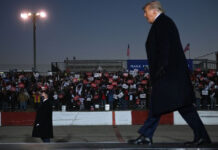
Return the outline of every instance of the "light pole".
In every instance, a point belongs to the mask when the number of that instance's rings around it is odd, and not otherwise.
[[[46,18],[47,14],[43,11],[35,13],[27,12],[20,13],[22,14],[20,15],[23,20],[28,20],[28,18],[32,18],[33,26],[33,71],[35,72],[37,70],[36,67],[36,22],[37,18]]]

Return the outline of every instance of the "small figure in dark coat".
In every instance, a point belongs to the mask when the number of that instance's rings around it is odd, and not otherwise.
[[[46,91],[42,91],[41,95],[42,97],[42,101],[37,111],[36,117],[32,133],[32,137],[37,137],[41,138],[43,142],[50,142],[50,138],[53,138],[53,133],[52,116],[52,103],[48,96],[48,92]]]
[[[150,109],[148,118],[138,132],[139,132],[140,136],[136,139],[127,141],[132,144],[152,144],[152,138],[155,131],[158,125],[161,115],[170,112],[178,110],[181,115],[194,132],[194,140],[191,142],[187,142],[186,145],[199,145],[211,143],[209,136],[194,106],[193,105],[193,101],[195,101],[195,97],[189,74],[188,66],[185,57],[180,39],[179,33],[175,24],[170,18],[163,13],[162,7],[159,1],[152,1],[144,6],[144,15],[148,22],[152,24],[146,43],[146,48],[149,66],[152,87],[150,103],[149,109]]]

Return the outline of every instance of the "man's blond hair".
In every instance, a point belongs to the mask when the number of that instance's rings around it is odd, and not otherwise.
[[[155,9],[162,13],[163,11],[164,13],[164,11],[160,2],[155,0],[153,1],[152,1],[146,4],[143,8],[144,11],[148,6],[148,9]]]

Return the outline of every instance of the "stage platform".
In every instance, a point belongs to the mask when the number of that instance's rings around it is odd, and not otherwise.
[[[206,126],[208,132],[213,143],[214,144],[202,146],[198,148],[194,147],[187,147],[182,143],[193,140],[193,134],[191,130],[188,126],[184,125],[180,126],[172,125],[159,125],[154,135],[153,140],[154,144],[152,146],[138,145],[131,145],[126,143],[130,139],[135,139],[138,135],[137,131],[142,125],[138,125],[136,126],[57,126],[53,128],[54,132],[54,137],[49,144],[42,143],[41,139],[32,137],[32,126],[10,126],[0,127],[0,150],[72,150],[70,149],[79,150],[87,150],[91,149],[104,150],[141,150],[145,149],[160,150],[178,150],[193,149],[200,150],[204,149],[213,150],[218,149],[218,126],[212,125]]]
[[[48,144],[40,143],[14,143],[6,143],[4,144],[0,144],[0,149],[5,150],[72,150],[121,150],[187,150],[213,150],[218,149],[218,143],[214,143],[209,145],[199,146],[201,147],[185,146],[180,143],[157,143],[150,146],[140,145],[132,145],[125,143],[52,143]]]

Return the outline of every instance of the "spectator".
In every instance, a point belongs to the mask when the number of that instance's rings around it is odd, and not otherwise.
[[[98,92],[96,91],[94,95],[93,101],[93,105],[94,105],[96,110],[99,110],[99,99],[100,97]]]
[[[141,90],[139,95],[140,101],[140,105],[141,109],[146,108],[146,94],[144,90]]]
[[[38,91],[36,92],[34,91],[32,95],[34,104],[34,109],[37,110],[40,103],[40,95]]]
[[[57,92],[55,91],[53,95],[53,104],[54,108],[56,111],[61,110],[60,103],[59,101]]]
[[[114,92],[113,97],[114,101],[113,102],[113,107],[115,111],[118,107],[118,103],[119,99],[118,101],[118,96],[119,92],[118,94],[119,91],[116,89]]]
[[[4,88],[2,94],[2,95],[2,107],[3,111],[8,111],[9,95],[8,90],[7,92]]]
[[[80,110],[80,99],[79,101],[80,96],[78,95],[74,95],[76,96],[72,99],[74,100],[73,103],[73,110],[77,110],[76,111]]]
[[[210,100],[211,100],[210,104],[210,108],[211,110],[216,108],[216,100],[215,93],[216,95],[215,90],[215,88],[212,88],[210,95]]]
[[[20,110],[23,111],[21,110],[26,111],[27,107],[28,96],[26,95],[23,89],[22,88],[18,96],[18,100],[20,103]]]
[[[31,93],[31,97],[27,99],[32,100],[33,106],[36,110],[40,102],[40,97],[37,92],[41,87],[45,87],[52,93],[53,99],[54,110],[60,110],[62,105],[66,105],[69,111],[75,110],[79,110],[78,106],[79,107],[83,105],[82,103],[74,100],[74,96],[82,96],[84,99],[84,110],[90,110],[93,105],[100,105],[102,109],[106,103],[109,103],[111,109],[146,109],[149,103],[148,99],[150,95],[148,88],[150,90],[149,73],[140,72],[134,71],[129,72],[101,73],[94,74],[96,72],[82,73],[55,73],[44,76],[42,76],[38,73],[8,73],[0,74],[0,87],[2,98],[3,94],[3,90],[6,90],[9,97],[8,101],[4,103],[4,107],[13,109],[19,108],[18,99],[17,99],[21,89],[26,90],[25,94],[28,95]],[[197,88],[196,94],[201,96],[197,96],[203,102],[200,102],[197,98],[196,102],[197,106],[204,105],[203,109],[212,108],[216,109],[215,104],[217,97],[217,81],[218,75],[213,73],[208,76],[206,75],[212,71],[209,70],[208,72],[198,71],[194,71],[192,74],[192,82],[196,90]],[[124,95],[123,100],[125,101],[118,100],[118,96],[120,93],[120,89]],[[202,95],[207,86],[208,96]],[[1,97],[0,106],[1,110],[3,105],[3,100]],[[213,95],[214,91],[215,89],[215,95]],[[213,97],[216,100],[212,100]],[[144,99],[143,94],[145,97]]]
[[[72,89],[70,92],[71,97],[69,106],[69,110],[72,110],[70,111],[74,110],[74,109],[75,105],[74,107],[75,103],[74,104],[75,99],[74,101],[75,96],[76,96],[74,91]]]
[[[125,90],[124,93],[124,110],[128,109],[129,107],[129,97],[128,90]]]
[[[86,110],[90,110],[91,109],[92,101],[93,96],[92,96],[90,91],[88,91],[87,95],[85,97],[85,101],[84,102],[85,108]]]
[[[30,96],[26,88],[24,89],[24,93],[27,97],[27,103],[30,103]]]
[[[108,103],[109,103],[111,111],[112,110],[114,110],[113,104],[114,98],[113,100],[114,91],[113,90],[109,90],[107,95],[108,99]]]
[[[200,109],[200,105],[202,97],[201,96],[201,92],[200,94],[199,88],[196,87],[194,91],[195,91],[196,101],[197,110],[198,109]]]
[[[130,91],[129,94],[129,103],[130,109],[133,109],[135,104],[135,99],[134,95],[132,91]]]
[[[122,110],[124,110],[126,106],[124,98],[124,94],[122,90],[120,88],[118,96],[119,104],[119,108]]]
[[[202,107],[203,109],[207,109],[207,104],[208,106],[210,97],[209,95],[209,87],[206,83],[202,91],[202,98],[201,103],[202,101]]]
[[[106,91],[104,90],[102,90],[100,96],[100,104],[101,110],[105,110],[104,109],[106,102],[106,98],[107,100],[106,95]]]
[[[11,111],[15,111],[17,106],[17,96],[16,91],[11,91],[10,94],[10,99]]]

